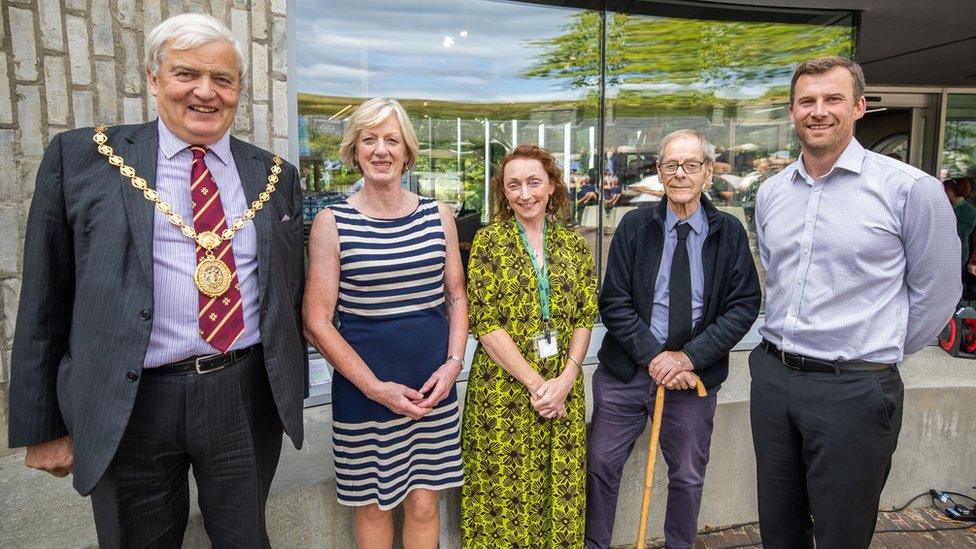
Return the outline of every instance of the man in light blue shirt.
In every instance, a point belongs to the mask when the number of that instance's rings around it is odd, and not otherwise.
[[[761,185],[756,201],[756,218],[761,258],[766,270],[767,304],[762,344],[749,356],[752,377],[751,414],[757,464],[760,525],[765,547],[812,547],[814,538],[818,547],[867,548],[873,534],[880,495],[886,481],[901,425],[903,387],[897,368],[906,355],[918,351],[935,337],[949,318],[962,292],[957,262],[960,252],[952,210],[938,181],[911,166],[864,149],[854,138],[854,122],[865,114],[864,77],[859,65],[836,56],[801,62],[792,76],[790,113],[803,149],[799,160]]]

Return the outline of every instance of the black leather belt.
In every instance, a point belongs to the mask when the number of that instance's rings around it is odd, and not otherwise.
[[[231,350],[225,353],[212,355],[200,355],[157,367],[143,369],[143,375],[178,375],[191,373],[206,374],[225,368],[247,357],[254,352],[261,350],[261,343],[242,349]]]
[[[801,371],[821,372],[860,371],[882,371],[894,367],[894,363],[878,363],[863,361],[827,361],[786,352],[764,338],[761,344],[765,351],[776,358],[789,368]]]

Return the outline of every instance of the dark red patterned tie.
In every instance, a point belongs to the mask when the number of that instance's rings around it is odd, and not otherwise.
[[[214,256],[225,263],[232,273],[231,285],[225,293],[213,299],[199,292],[199,319],[200,335],[211,345],[222,352],[227,352],[244,331],[244,323],[240,290],[235,261],[230,241],[222,240],[220,244],[213,249]],[[228,225],[217,185],[205,163],[204,157],[207,150],[205,146],[195,145],[190,147],[193,157],[191,168],[191,193],[193,208],[194,229],[199,233],[211,231],[219,235]],[[196,245],[196,256],[198,263],[205,257],[206,251],[202,246]]]

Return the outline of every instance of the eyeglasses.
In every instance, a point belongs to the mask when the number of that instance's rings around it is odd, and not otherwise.
[[[671,175],[676,173],[680,166],[686,174],[698,174],[702,169],[704,162],[695,160],[691,160],[681,163],[673,162],[667,162],[658,166],[663,173]]]

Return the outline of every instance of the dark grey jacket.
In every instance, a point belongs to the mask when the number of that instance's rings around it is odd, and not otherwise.
[[[617,228],[611,243],[606,273],[599,299],[601,318],[607,331],[598,355],[602,367],[621,380],[629,383],[639,368],[646,368],[650,361],[663,350],[650,331],[654,290],[664,245],[664,226],[667,204],[666,198],[657,207],[637,209],[626,214]],[[710,227],[702,249],[704,282],[702,319],[695,328],[692,339],[682,348],[695,366],[695,372],[709,390],[722,383],[728,375],[728,353],[748,331],[757,318],[761,300],[761,291],[746,232],[737,218],[714,207],[703,195],[700,202]]]
[[[9,442],[11,447],[42,443],[70,433],[74,442],[74,487],[84,495],[93,489],[115,454],[134,403],[152,325],[153,293],[153,206],[97,151],[91,127],[58,134],[50,143],[39,169],[26,230],[23,279],[12,355],[9,406]],[[282,425],[297,448],[303,441],[302,402],[308,391],[307,354],[302,332],[301,304],[304,285],[304,263],[301,204],[302,198],[295,167],[284,163],[277,191],[253,220],[258,237],[258,264],[260,303],[259,325],[267,371]],[[153,187],[155,183],[158,136],[155,122],[110,128],[108,144]],[[231,148],[249,203],[264,190],[272,162],[272,154],[231,137]]]

